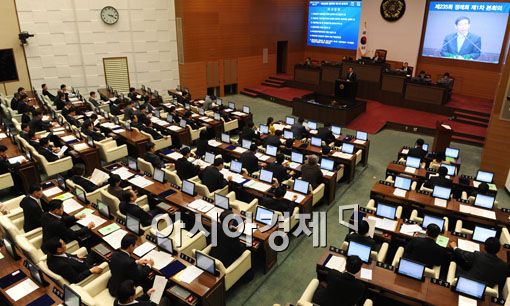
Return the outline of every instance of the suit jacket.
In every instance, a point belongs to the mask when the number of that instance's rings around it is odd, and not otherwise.
[[[364,236],[360,235],[356,232],[351,232],[350,234],[346,235],[345,240],[345,241],[349,242],[352,241],[360,243],[371,246],[371,249],[377,251],[377,244],[374,239],[369,236]]]
[[[81,176],[75,175],[72,178],[73,183],[74,183],[80,186],[88,193],[92,192],[98,189],[100,187],[98,186],[89,180]]]
[[[260,168],[258,164],[258,159],[255,154],[255,153],[249,150],[247,150],[241,154],[239,160],[242,164],[243,168],[247,169],[248,172],[251,173],[258,171]]]
[[[117,250],[113,252],[109,262],[109,267],[112,275],[108,282],[108,289],[110,294],[115,297],[117,296],[117,291],[121,283],[126,280],[133,280],[136,286],[140,285],[144,279],[147,274],[145,273],[146,269],[138,266],[133,258],[126,253],[120,250]]]
[[[408,156],[417,157],[421,159],[423,159],[426,157],[427,153],[428,152],[422,149],[423,148],[414,147],[410,149],[409,148]]]
[[[4,158],[0,157],[0,174],[4,174],[10,171],[10,164],[7,159],[8,158]]]
[[[18,110],[18,114],[22,114],[30,110],[30,106],[26,102],[22,101],[18,104],[17,112]]]
[[[201,172],[200,172],[199,176],[203,184],[208,188],[211,193],[226,186],[229,183],[225,179],[223,175],[216,167],[212,166],[208,166]]]
[[[319,128],[316,136],[320,138],[321,138],[321,140],[326,142],[326,144],[329,144],[335,141],[335,138],[332,132],[329,128],[324,127],[320,127],[322,128]]]
[[[91,273],[87,264],[85,260],[81,260],[75,255],[70,254],[66,254],[68,257],[57,256],[50,254],[47,258],[47,264],[49,269],[55,273],[61,276],[69,282],[72,283],[78,283],[88,277]]]
[[[48,91],[47,90],[43,90],[42,93],[45,96],[49,97],[51,101],[54,101],[56,97]]]
[[[346,79],[347,80],[351,81],[352,82],[356,82],[357,80],[357,76],[355,72],[351,72],[353,73],[348,74],[350,73],[347,74]]]
[[[90,97],[88,100],[90,103],[96,107],[99,107],[99,104],[97,100]]]
[[[279,147],[281,145],[280,138],[277,136],[273,135],[269,135],[265,138],[264,143],[265,146],[270,145],[277,147]]]
[[[129,214],[138,219],[139,219],[142,226],[147,226],[151,224],[152,220],[152,216],[149,214],[136,204],[133,204],[129,203],[122,201],[124,202],[120,202],[119,207],[120,212],[125,215]]]
[[[145,132],[146,133],[150,134],[154,139],[154,140],[158,140],[163,138],[163,137],[159,132],[152,128],[146,126],[142,124],[141,123],[140,128],[139,126],[140,130]]]
[[[196,142],[196,149],[197,147],[195,154],[199,157],[204,156],[206,152],[208,149],[208,140],[206,139],[198,139]]]
[[[314,189],[321,183],[323,176],[322,172],[319,165],[312,166],[306,163],[302,165],[301,171],[301,175],[302,179],[310,183],[313,189]]]
[[[181,179],[182,180],[189,179],[197,175],[199,171],[199,167],[198,167],[194,165],[186,159],[187,158],[182,157],[175,162],[175,167],[177,174]]]
[[[286,212],[292,213],[292,212],[296,206],[297,205],[293,202],[283,198],[284,199],[278,199],[271,197],[263,197],[261,200],[261,205],[269,209],[281,212],[283,213]]]
[[[459,51],[457,45],[457,39],[458,33],[453,33],[446,36],[443,42],[443,46],[441,50],[441,56],[446,57],[461,56],[465,59],[476,59],[480,57],[481,51],[481,37],[472,33],[468,33]]]
[[[62,101],[62,100],[57,98],[54,103],[58,111],[59,110],[63,110],[65,105],[66,101]]]
[[[301,139],[307,136],[308,133],[306,129],[303,125],[298,123],[295,123],[291,126],[291,130],[295,139]]]
[[[238,259],[245,250],[238,238],[233,238],[229,237],[224,233],[223,229],[218,229],[217,234],[217,246],[213,247],[212,248],[209,255],[221,261],[227,269],[232,263]]]
[[[41,217],[44,212],[41,206],[30,196],[26,196],[20,203],[20,207],[23,209],[24,219],[24,223],[23,227],[25,232],[28,232],[36,228],[41,227]]]
[[[483,252],[470,252],[455,248],[454,254],[468,266],[468,270],[463,273],[464,276],[476,279],[492,287],[497,284],[498,284],[501,289],[507,277],[510,273],[508,264],[496,256]]]
[[[411,239],[405,247],[404,257],[424,264],[428,267],[431,268],[442,264],[445,258],[446,253],[446,249],[440,246],[436,243],[434,239],[426,237],[416,237]]]
[[[430,178],[429,179],[425,184],[425,187],[432,189],[435,187],[433,186],[440,186],[450,188],[452,188],[452,182],[451,180],[446,178],[447,177],[442,177],[438,175]]]
[[[45,247],[46,241],[55,237],[64,240],[65,244],[77,239],[80,236],[87,233],[88,229],[84,226],[80,231],[75,232],[69,228],[76,223],[76,218],[72,216],[65,215],[60,218],[58,218],[47,212],[41,216],[42,233],[43,231],[42,245],[41,249],[46,253],[48,252]]]
[[[258,139],[258,137],[254,129],[248,127],[248,126],[244,126],[246,127],[243,127],[240,137],[242,139],[244,139],[252,141],[256,139]]]
[[[286,180],[290,178],[290,176],[288,173],[286,168],[282,164],[278,163],[276,161],[268,165],[267,169],[273,172],[273,177],[277,179],[279,183],[281,183]]]
[[[111,194],[118,198],[120,201],[122,198],[122,193],[124,190],[120,187],[114,187],[108,186],[107,192]],[[112,213],[115,210],[111,210]]]
[[[39,147],[38,152],[38,153],[44,157],[45,157],[48,162],[52,162],[57,160],[60,158],[55,154],[50,150],[50,149],[42,147]]]
[[[32,119],[29,123],[30,130],[32,130],[36,132],[43,131],[47,130],[49,128],[50,124],[47,122],[42,121],[42,119],[36,120],[38,119]]]
[[[401,69],[403,73],[405,73],[407,75],[412,75],[413,71],[413,68],[408,66],[407,68],[402,67]]]
[[[199,128],[200,128],[200,126],[192,120],[190,119],[185,119],[185,120],[187,124],[188,125],[192,128],[191,129],[195,130]]]
[[[12,110],[18,110],[19,103],[20,101],[15,97],[13,97],[10,104]]]
[[[134,113],[133,107],[132,109],[129,105],[124,108],[124,120],[130,120],[132,115],[134,115],[135,111]]]
[[[160,169],[165,167],[165,162],[161,160],[161,158],[157,155],[150,152],[145,152],[143,158],[144,160],[152,164],[154,166],[152,167],[158,168]]]
[[[83,134],[84,134],[91,137],[94,141],[101,141],[105,139],[105,135],[104,137],[102,134],[92,130],[84,129],[86,130],[82,130]]]
[[[366,291],[366,285],[361,281],[357,279],[352,275],[346,272],[341,272],[331,269],[333,270],[328,271],[327,278],[327,288],[319,287],[316,291],[313,298],[313,302],[323,306],[343,306],[362,305]]]

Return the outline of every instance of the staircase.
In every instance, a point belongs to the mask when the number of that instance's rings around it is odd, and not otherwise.
[[[241,92],[240,90],[240,94],[254,98],[260,97],[259,96],[259,94],[253,90],[252,90],[248,88],[244,88]]]
[[[285,87],[285,80],[279,79],[272,77],[270,77],[261,83],[262,85],[277,88],[281,88]]]
[[[490,117],[490,113],[485,113],[471,110],[461,109],[453,109],[453,113],[451,121],[475,126],[483,128],[487,128],[489,123]],[[464,133],[454,132],[452,136],[452,141],[464,143],[477,146],[484,146],[485,136],[482,136]]]

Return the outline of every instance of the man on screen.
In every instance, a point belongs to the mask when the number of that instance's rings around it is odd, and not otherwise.
[[[456,18],[455,24],[458,33],[453,33],[446,36],[443,43],[441,51],[441,56],[445,57],[469,60],[479,58],[481,53],[481,37],[469,32],[470,28],[470,18],[465,16]]]

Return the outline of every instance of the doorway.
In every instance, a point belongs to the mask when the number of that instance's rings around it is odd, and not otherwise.
[[[288,41],[278,41],[277,44],[277,68],[276,70],[278,74],[287,72],[287,57],[288,45]]]

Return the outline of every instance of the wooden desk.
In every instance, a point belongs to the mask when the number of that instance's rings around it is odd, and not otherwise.
[[[122,132],[118,134],[118,135],[122,137],[124,141],[128,144],[131,149],[134,150],[135,156],[143,156],[143,154],[147,151],[145,145],[146,143],[150,141],[149,137],[139,132],[132,130],[126,130]]]
[[[292,113],[294,116],[303,117],[307,119],[322,122],[327,122],[338,125],[343,126],[347,125],[361,114],[366,111],[366,100],[356,100],[356,104],[342,109],[340,106],[333,106],[316,102],[307,101],[300,99],[295,99],[292,103]]]
[[[405,91],[405,100],[432,104],[439,105],[444,105],[447,101],[448,88],[440,86],[432,85],[420,84],[408,82],[407,81]]]
[[[321,78],[321,67],[317,66],[306,66],[299,64],[298,64],[294,66],[294,81],[300,82],[303,83],[307,83],[317,85],[319,85]]]
[[[385,66],[380,64],[367,63],[349,62],[344,62],[342,76],[346,77],[348,67],[352,67],[357,76],[358,82],[358,90],[357,97],[365,99],[378,99],[381,84],[381,80],[382,72]]]
[[[410,148],[409,146],[402,146],[398,152],[397,159],[397,160],[401,158],[406,158],[408,154],[408,152]],[[455,165],[457,167],[457,171],[460,171],[460,168],[462,164],[462,160],[460,156],[456,159],[452,159],[450,162],[451,165]],[[427,163],[427,164],[435,160],[436,158],[436,153],[432,152],[428,152],[425,158],[424,159]]]
[[[361,162],[363,166],[367,166],[368,162],[370,147],[370,141],[369,139],[362,143],[357,142],[357,141],[354,136],[349,136],[341,134],[335,140],[335,145],[340,146],[343,144],[341,143],[346,143],[354,145],[355,149],[358,150],[362,150],[362,158]]]

